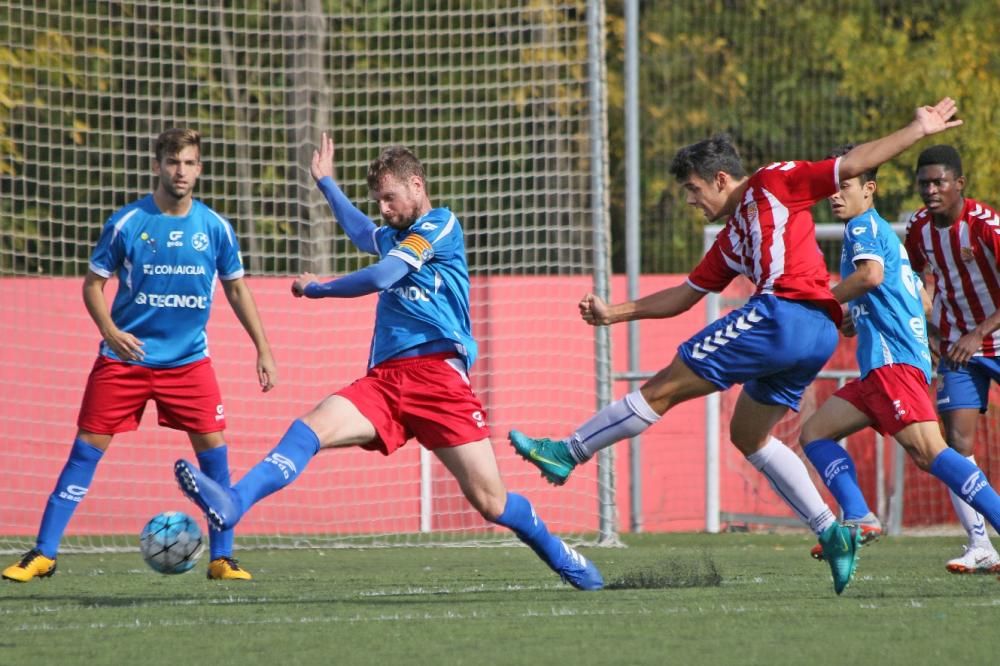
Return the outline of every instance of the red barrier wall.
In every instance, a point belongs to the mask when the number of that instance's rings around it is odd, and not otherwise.
[[[506,432],[514,426],[536,435],[563,436],[595,410],[592,330],[577,319],[576,302],[591,287],[588,276],[568,277],[480,278],[473,283],[474,319],[483,354],[473,373],[477,391],[486,405],[501,468],[511,487],[527,494],[541,507],[566,503],[569,491],[593,492],[593,464],[574,476],[566,488],[552,489],[507,451]],[[85,380],[96,353],[98,336],[80,300],[81,279],[0,279],[0,412],[5,426],[0,443],[8,473],[0,497],[0,534],[34,534],[45,500],[66,457]],[[270,448],[291,422],[325,395],[364,373],[375,297],[345,301],[294,301],[288,293],[288,278],[249,278],[279,364],[279,388],[265,396],[255,384],[253,348],[219,291],[209,330],[211,350],[226,404],[233,475],[238,478]],[[395,455],[382,474],[379,455],[353,450],[318,456],[294,486],[297,501],[270,499],[249,516],[243,529],[266,531],[295,517],[290,531],[307,532],[319,525],[326,531],[416,531],[419,479],[418,448],[411,444]],[[172,460],[190,454],[184,435],[155,426],[155,408],[150,407],[138,432],[119,435],[103,461],[89,495],[72,523],[72,533],[137,532],[136,515],[147,516],[169,507],[186,508],[172,481]],[[648,531],[698,530],[704,527],[704,402],[697,399],[676,408],[642,437],[643,528]],[[723,432],[723,510],[778,515],[790,515],[750,466],[731,452]],[[643,370],[658,370],[673,359],[677,345],[705,325],[704,307],[673,319],[641,322]],[[949,505],[934,481],[907,463],[907,497],[919,495],[921,502],[907,502],[907,523],[951,521]],[[436,527],[483,524],[458,499],[446,499],[435,509]],[[617,446],[618,509],[622,529],[629,527],[629,458],[626,444]],[[869,445],[854,450],[865,492],[874,497],[874,456]],[[626,368],[626,326],[612,328],[615,370]],[[643,294],[683,281],[684,276],[643,276]],[[434,481],[438,496],[455,495],[454,482],[438,469]],[[846,344],[835,357],[831,367],[854,367],[851,347]],[[372,490],[361,504],[350,492],[361,474]],[[617,275],[611,286],[614,300],[624,298],[624,278]],[[414,519],[381,518],[387,504]],[[543,514],[556,531],[564,526],[561,513]],[[590,529],[596,529],[596,500],[582,509],[595,515]],[[302,501],[321,491],[323,502]],[[618,383],[614,397],[624,395],[626,384]]]

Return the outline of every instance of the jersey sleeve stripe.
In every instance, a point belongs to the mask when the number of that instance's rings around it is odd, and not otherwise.
[[[432,243],[435,244],[450,234],[454,228],[457,221],[455,214],[451,214],[447,222],[438,235],[433,239]]]
[[[869,253],[865,254],[860,254],[856,255],[852,258],[852,262],[856,264],[858,261],[865,260],[871,260],[875,261],[884,266],[884,258],[880,255],[876,253]]]
[[[89,270],[94,273],[102,277],[107,279],[111,277],[112,273],[103,268],[98,266],[91,262],[88,265]]]
[[[840,192],[840,183],[839,168],[842,156],[838,156],[835,161],[833,170],[834,188],[834,192]]]
[[[210,207],[206,206],[206,209],[221,223],[227,238],[231,246],[235,244],[234,233],[229,222]]]
[[[421,268],[423,263],[420,259],[416,258],[407,252],[401,251],[397,248],[393,248],[388,252],[386,256],[392,256],[401,259],[409,265],[418,270]]]
[[[686,283],[691,287],[697,291],[704,293],[709,293],[711,290],[701,287],[693,282],[690,277],[686,279]]]
[[[113,241],[128,220],[138,213],[140,209],[136,207],[123,216],[122,218],[115,223],[114,228],[114,234],[111,240]]]

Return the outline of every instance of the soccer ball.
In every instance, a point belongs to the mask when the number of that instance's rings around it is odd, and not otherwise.
[[[156,515],[146,524],[140,535],[140,551],[145,562],[154,570],[163,574],[179,574],[192,570],[203,551],[202,533],[198,524],[193,518],[182,512],[168,511]]]

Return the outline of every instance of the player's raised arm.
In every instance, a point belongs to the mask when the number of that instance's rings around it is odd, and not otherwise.
[[[946,97],[933,106],[923,106],[916,109],[914,118],[908,125],[882,138],[856,146],[841,158],[839,168],[839,180],[846,180],[860,175],[865,172],[886,162],[924,138],[961,125],[963,121],[954,117],[957,112],[957,104],[952,98]]]
[[[333,165],[334,149],[332,138],[323,132],[319,148],[314,151],[310,167],[310,172],[331,208],[337,221],[358,249],[371,254],[377,254],[377,249],[372,235],[377,227],[365,213],[354,206],[333,180],[334,169]]]
[[[293,283],[291,289],[294,297],[321,298],[351,298],[378,292],[388,288],[404,277],[412,269],[405,261],[393,256],[386,256],[377,263],[341,277],[321,283],[313,273],[303,273]]]

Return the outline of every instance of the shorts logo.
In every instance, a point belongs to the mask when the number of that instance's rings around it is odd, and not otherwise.
[[[907,410],[903,406],[901,400],[893,400],[894,415],[896,420],[899,421],[907,414]]]
[[[216,413],[215,420],[220,421],[224,420],[225,416],[224,415],[224,408],[222,404],[218,404],[216,408]]]
[[[476,424],[477,428],[486,428],[485,417],[481,411],[474,411],[471,415]]]
[[[70,484],[63,490],[59,492],[59,497],[76,503],[80,503],[90,488]]]
[[[264,462],[268,462],[277,466],[286,480],[290,478],[291,474],[297,474],[297,468],[294,462],[285,456],[277,453],[270,453],[264,460]]]
[[[695,344],[691,353],[692,357],[699,360],[707,358],[708,354],[718,350],[718,348],[739,337],[742,331],[751,330],[753,324],[760,322],[764,319],[757,313],[755,308],[745,315],[740,315],[735,322],[731,322],[726,328],[717,330],[713,335],[707,336],[700,342]]]

